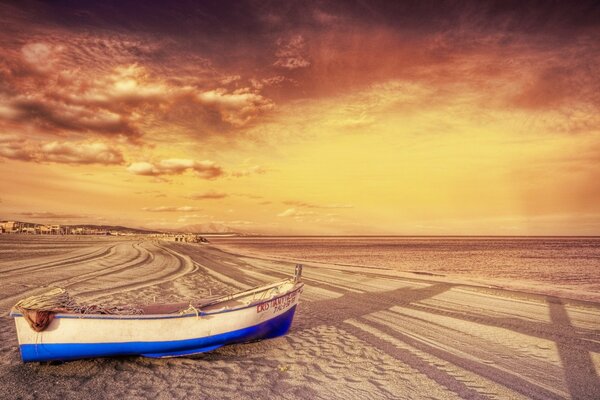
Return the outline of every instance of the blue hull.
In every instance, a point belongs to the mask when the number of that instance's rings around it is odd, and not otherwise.
[[[26,362],[61,360],[65,361],[85,358],[104,357],[130,355],[138,355],[155,358],[181,356],[195,354],[210,351],[225,345],[252,341],[277,337],[285,334],[290,328],[294,316],[296,306],[277,317],[257,325],[239,330],[202,338],[173,341],[152,342],[100,343],[34,344],[20,345],[22,360]]]

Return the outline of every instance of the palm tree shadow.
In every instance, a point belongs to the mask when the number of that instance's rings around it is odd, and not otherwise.
[[[566,383],[572,399],[594,399],[600,398],[600,380],[597,374],[589,351],[576,343],[570,345],[564,341],[556,341],[557,350],[563,367]],[[572,324],[562,299],[555,297],[547,297],[550,319],[552,325],[570,335],[575,337],[579,336],[577,330]]]
[[[441,283],[428,286],[424,288],[413,289],[401,288],[385,292],[367,292],[363,293],[347,292],[341,297],[313,302],[302,303],[300,314],[295,323],[295,329],[302,330],[317,327],[324,324],[333,325],[342,324],[345,320],[357,318],[373,313],[386,310],[395,305],[406,305],[439,295],[450,289],[452,284]]]
[[[303,330],[325,325],[333,325],[350,332],[359,338],[392,356],[399,359],[428,376],[440,384],[462,396],[477,398],[482,396],[443,371],[438,370],[407,352],[395,348],[376,336],[365,332],[344,322],[351,319],[363,320],[364,316],[388,309],[393,306],[406,306],[412,308],[421,308],[414,303],[442,294],[456,285],[444,283],[438,283],[422,288],[413,289],[401,288],[392,291],[359,293],[348,292],[338,298],[303,303],[295,324],[294,330]],[[600,398],[600,383],[589,352],[595,346],[581,334],[572,325],[561,298],[547,297],[551,322],[542,326],[519,319],[508,321],[504,318],[484,317],[475,317],[469,313],[448,313],[455,318],[495,326],[554,341],[556,344],[564,372],[569,393],[572,399],[593,399]],[[516,372],[502,371],[495,367],[464,358],[419,342],[386,326],[368,321],[371,325],[391,336],[421,350],[506,386],[531,398],[547,399],[560,397],[556,393],[529,382]]]

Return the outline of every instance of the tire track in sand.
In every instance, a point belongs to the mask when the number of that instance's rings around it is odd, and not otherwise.
[[[20,266],[0,271],[0,276],[4,279],[26,274],[30,274],[56,267],[63,267],[69,265],[77,264],[95,259],[104,257],[111,253],[118,244],[119,243],[113,245],[95,250],[84,254],[44,263],[41,263],[24,266]],[[12,274],[10,273],[16,271],[16,273]]]
[[[130,267],[121,269],[118,273],[109,273],[104,276],[112,278],[106,283],[111,287],[107,288],[98,288],[97,284],[89,288],[77,289],[73,290],[73,293],[90,300],[91,299],[116,293],[124,292],[173,281],[183,276],[197,271],[198,267],[189,257],[184,256],[157,243],[145,242],[139,245],[145,248],[152,256],[152,260],[150,263],[142,262]],[[118,275],[125,275],[121,279]]]
[[[33,289],[29,289],[0,298],[0,306],[5,306],[9,307],[20,299],[46,291],[50,287],[59,287],[68,288],[74,285],[93,280],[99,277],[105,276],[146,263],[148,259],[153,257],[151,253],[147,251],[142,252],[140,246],[141,242],[131,243],[130,247],[135,250],[133,257],[129,257],[115,265],[111,265],[89,272],[82,272],[81,274],[70,277],[53,280]],[[110,253],[99,259],[103,263],[110,263],[111,257],[114,257],[127,255],[127,250],[123,247],[128,243],[119,243],[115,246],[112,245]],[[90,268],[90,266],[84,264],[85,267]],[[75,264],[69,264],[71,268]],[[96,258],[86,260],[89,261]]]

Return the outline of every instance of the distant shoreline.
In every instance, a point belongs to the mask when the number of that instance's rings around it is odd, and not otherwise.
[[[241,238],[321,238],[472,238],[552,238],[583,238],[600,239],[600,235],[589,236],[583,235],[247,235],[236,234],[232,237]],[[199,233],[197,233],[203,235],[225,236],[226,235]]]

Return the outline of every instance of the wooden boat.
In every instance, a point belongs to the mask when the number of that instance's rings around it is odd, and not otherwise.
[[[13,307],[10,314],[15,320],[22,360],[26,362],[76,359],[128,355],[137,355],[155,358],[185,356],[210,351],[225,345],[254,341],[284,335],[290,328],[303,286],[300,280],[302,265],[297,265],[295,277],[241,292],[194,304],[154,305],[143,307],[143,314],[84,314],[65,312],[53,312],[48,325],[38,332],[31,323],[28,310]]]

